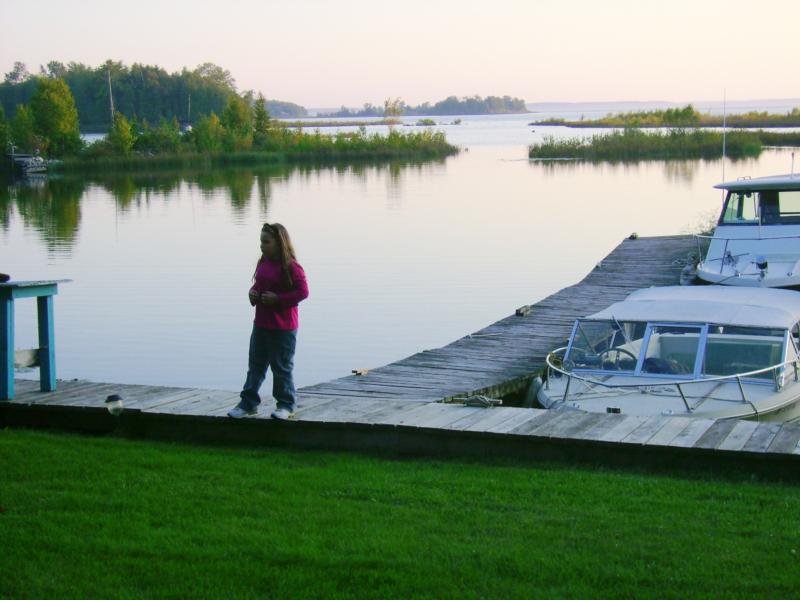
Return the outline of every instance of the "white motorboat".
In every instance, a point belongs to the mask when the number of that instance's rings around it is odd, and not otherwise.
[[[703,240],[709,244],[697,268],[697,277],[706,282],[737,286],[762,287],[800,287],[800,175],[784,175],[751,179],[747,178],[719,184],[715,188],[726,190],[726,199],[713,236],[698,236],[698,247]]]
[[[47,161],[39,155],[23,155],[17,154],[12,157],[14,164],[22,173],[24,175],[43,173],[47,172]]]
[[[800,338],[800,294],[791,290],[712,286],[672,286],[639,290],[602,311],[576,321],[567,346],[550,353],[546,359],[545,380],[536,394],[540,406],[552,409],[648,416],[660,414],[691,417],[790,420],[800,416],[800,384],[798,377]]]

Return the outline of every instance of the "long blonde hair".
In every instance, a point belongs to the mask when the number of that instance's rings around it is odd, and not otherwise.
[[[292,262],[296,261],[296,255],[288,232],[284,226],[279,223],[264,223],[260,232],[271,236],[278,242],[279,248],[279,257],[283,278],[283,282],[290,290],[293,286],[293,282],[291,275],[290,266]],[[256,271],[263,259],[263,255],[258,260],[256,266]],[[252,278],[255,279],[255,270]]]

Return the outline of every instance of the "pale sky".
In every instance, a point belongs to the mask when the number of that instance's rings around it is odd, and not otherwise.
[[[389,3],[378,0],[215,0],[140,0],[123,4],[112,0],[40,1],[0,0],[0,75],[10,71],[15,60],[24,62],[32,73],[51,60],[82,62],[94,68],[108,59],[157,65],[171,72],[210,61],[231,71],[240,91],[253,88],[268,97],[297,103],[310,108],[382,104],[384,99],[398,96],[410,104],[439,101],[450,95],[511,95],[530,102],[652,100],[672,101],[741,100],[800,97],[800,0],[669,0],[665,1],[591,0],[499,0],[476,2],[465,0],[407,0]]]

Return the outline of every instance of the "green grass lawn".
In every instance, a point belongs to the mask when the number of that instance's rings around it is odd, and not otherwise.
[[[800,581],[800,487],[740,479],[716,480],[549,465],[421,460],[396,460],[339,453],[192,446],[0,429],[0,598],[344,598],[719,597],[797,597]]]

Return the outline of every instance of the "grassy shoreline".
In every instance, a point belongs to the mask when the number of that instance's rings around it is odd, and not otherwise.
[[[713,132],[700,129],[672,129],[667,132],[646,132],[632,127],[606,134],[594,136],[588,139],[557,140],[550,136],[541,143],[529,146],[529,159],[578,159],[594,161],[629,161],[645,159],[709,159],[722,157],[723,137],[722,132]],[[766,146],[800,146],[800,133],[789,133],[732,131],[727,134],[725,142],[727,156],[733,158],[758,157]]]

